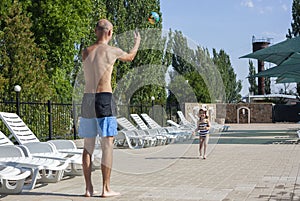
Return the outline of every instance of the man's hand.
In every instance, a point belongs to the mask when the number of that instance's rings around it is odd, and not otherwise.
[[[137,29],[136,31],[135,29],[134,34],[134,38],[135,42],[138,42],[139,43],[141,39],[140,34]]]

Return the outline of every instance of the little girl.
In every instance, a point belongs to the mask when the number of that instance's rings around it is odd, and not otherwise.
[[[203,159],[206,159],[206,152],[209,139],[209,135],[210,123],[208,117],[206,113],[207,113],[207,109],[203,107],[199,110],[198,118],[199,116],[199,119],[197,123],[197,127],[194,131],[199,133],[199,150],[200,158],[202,158],[202,147],[203,149]]]

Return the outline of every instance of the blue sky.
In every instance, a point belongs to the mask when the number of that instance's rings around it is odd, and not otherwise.
[[[272,38],[271,45],[283,41],[288,30],[291,26],[292,16],[292,0],[185,0],[160,0],[161,6],[163,29],[167,30],[170,28],[173,30],[180,30],[187,37],[202,47],[207,48],[210,52],[214,48],[218,51],[222,48],[230,57],[231,63],[237,75],[238,79],[242,80],[243,88],[240,94],[248,95],[248,82],[246,78],[248,74],[248,59],[239,59],[239,57],[252,52],[252,38],[253,34],[258,39],[265,38]],[[273,91],[280,87],[273,86]],[[255,59],[253,64],[257,66]]]

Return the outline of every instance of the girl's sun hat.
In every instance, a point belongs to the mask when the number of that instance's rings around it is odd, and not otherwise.
[[[200,109],[200,110],[205,111],[207,111],[207,105],[203,104]]]

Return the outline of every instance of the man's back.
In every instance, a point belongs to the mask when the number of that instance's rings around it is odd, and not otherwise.
[[[121,49],[104,44],[95,44],[84,50],[83,57],[83,61],[84,59],[83,65],[85,80],[85,93],[112,92],[111,81],[111,76],[114,64],[117,59],[125,53]]]

